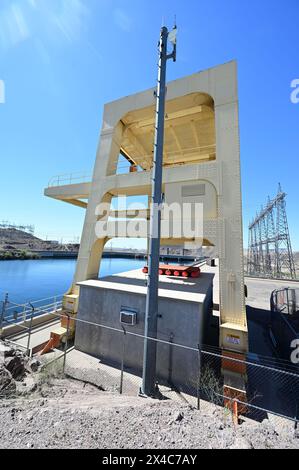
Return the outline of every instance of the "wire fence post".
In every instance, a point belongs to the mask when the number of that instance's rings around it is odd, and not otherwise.
[[[64,349],[63,366],[63,372],[65,375],[66,358],[68,346],[69,329],[70,327],[70,316],[67,314],[66,313],[67,319],[67,329],[65,343]]]
[[[201,385],[201,351],[200,344],[198,344],[198,372],[197,389],[197,410],[200,410],[200,399],[201,389],[200,391]]]
[[[294,428],[295,432],[297,431],[298,427],[298,401],[296,401],[296,408],[295,415]]]
[[[126,345],[126,331],[122,324],[123,334],[124,332],[123,339],[123,348],[121,366],[120,384],[119,393],[122,394],[123,392],[123,384],[124,366],[125,349]]]
[[[29,326],[28,332],[27,349],[27,354],[28,356],[32,355],[30,353],[30,350],[31,334],[32,328],[33,318],[35,310],[34,306],[30,303],[29,304],[31,308],[31,314]]]
[[[8,303],[8,293],[6,293],[4,299],[4,301],[2,301],[2,306],[0,320],[0,337],[2,337],[2,333],[4,320],[5,316],[6,307]]]

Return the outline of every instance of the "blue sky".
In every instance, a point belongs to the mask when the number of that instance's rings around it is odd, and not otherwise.
[[[0,78],[5,84],[5,104],[0,104],[1,211],[0,218],[11,222],[34,224],[39,235],[57,239],[70,239],[80,235],[85,210],[43,197],[43,190],[52,176],[62,173],[81,172],[92,173],[101,122],[103,103],[154,86],[156,80],[157,44],[162,18],[171,27],[176,13],[179,31],[178,42],[178,61],[168,65],[168,80],[174,79],[234,59],[239,63],[239,85],[244,234],[246,245],[248,222],[269,196],[275,195],[279,181],[287,194],[288,216],[293,247],[299,251],[298,195],[299,153],[299,105],[291,102],[291,82],[299,76],[298,52],[299,32],[298,24],[299,0],[225,0],[171,1],[141,0],[0,0]]]

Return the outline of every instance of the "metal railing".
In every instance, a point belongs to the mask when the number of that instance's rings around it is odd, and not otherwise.
[[[54,187],[59,186],[68,185],[91,182],[92,178],[92,175],[87,173],[80,172],[76,172],[76,173],[65,174],[57,175],[51,178],[48,183],[48,187]]]
[[[53,176],[48,183],[48,187],[54,187],[66,185],[71,185],[83,183],[90,183],[92,180],[92,174],[84,172],[74,172],[70,173]],[[137,172],[143,171],[141,167],[137,165],[132,167],[129,162],[120,162],[116,168],[116,175],[126,174],[132,172],[132,171]]]
[[[271,310],[274,311],[290,315],[295,315],[293,314],[299,313],[299,289],[293,288],[286,288],[282,289],[278,289],[272,292],[271,297]]]
[[[14,302],[9,299],[8,294],[5,294],[4,300],[0,304],[0,334],[2,336],[3,328],[11,326],[16,326],[23,332],[28,334],[27,350],[30,354],[30,345],[32,330],[34,326],[34,319],[42,315],[46,315],[60,312],[62,305],[62,301],[63,295],[59,295],[28,302],[21,304]]]
[[[92,174],[84,172],[74,172],[53,176],[48,183],[48,187],[52,187],[83,183],[87,183],[92,181]],[[142,155],[142,159],[139,159],[142,166],[138,165],[131,165],[129,161],[119,161],[116,166],[116,175],[126,174],[132,172],[137,172],[148,171],[152,166],[153,153],[146,155]],[[186,163],[186,152],[168,151],[167,156],[164,160],[164,166],[172,166],[181,165]],[[201,150],[206,149],[208,151],[214,150],[214,145],[206,145],[208,146],[196,147],[187,149],[187,152],[196,152],[200,149]],[[196,164],[200,162],[197,156],[193,162],[189,160],[189,164]]]

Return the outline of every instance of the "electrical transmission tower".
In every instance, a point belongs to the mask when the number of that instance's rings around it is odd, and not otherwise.
[[[9,229],[14,229],[26,232],[32,234],[30,235],[34,235],[35,228],[34,225],[17,225],[13,223],[11,223],[7,221],[1,221],[0,224],[0,228]]]
[[[247,273],[252,276],[274,278],[287,278],[296,279],[296,274],[288,226],[286,211],[286,193],[283,192],[279,183],[277,196],[273,199],[268,198],[267,205],[261,209],[260,213],[256,215],[255,219],[249,224],[249,230],[247,268]]]

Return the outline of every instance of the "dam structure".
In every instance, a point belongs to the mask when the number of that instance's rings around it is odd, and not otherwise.
[[[174,230],[170,233],[162,228],[167,226],[169,214],[162,211],[161,246],[201,246],[213,248],[213,256],[219,258],[219,345],[228,357],[244,359],[248,348],[247,329],[244,290],[241,192],[237,76],[237,64],[233,61],[167,83],[163,162],[163,184],[164,204],[201,203],[203,208],[202,217],[203,234],[200,240],[195,237],[185,237]],[[142,325],[144,318],[145,289],[146,275],[141,279],[139,273],[118,275],[118,279],[98,280],[98,274],[105,244],[116,236],[125,232],[133,215],[125,211],[114,211],[111,205],[114,198],[136,196],[150,197],[151,191],[155,121],[155,88],[107,103],[104,107],[103,120],[92,179],[88,181],[55,184],[45,189],[45,195],[83,208],[86,212],[82,236],[73,283],[63,299],[63,309],[68,315],[84,319],[105,318],[105,322],[119,322],[119,312],[125,306],[135,309]],[[177,286],[170,278],[168,283],[160,279],[159,302],[164,308],[168,298],[176,301],[177,311],[171,327],[175,334],[183,328],[185,345],[192,336],[192,345],[202,343],[202,325],[206,322],[198,320],[198,335],[193,336],[197,315],[210,315],[213,309],[212,296],[213,276],[206,276],[201,284],[201,278],[193,281],[191,287],[186,282]],[[224,361],[222,367],[225,383],[233,393],[244,390],[245,373],[235,365],[231,368],[228,361]],[[91,347],[93,356],[97,354],[96,345],[100,336],[89,336],[82,323],[77,329],[75,344],[86,351]],[[120,158],[125,158],[130,166],[127,173],[118,174],[117,170]],[[98,222],[106,223],[107,230],[101,237],[96,230]],[[149,212],[148,208],[137,216],[148,224]],[[107,349],[109,337],[98,350],[99,358]],[[104,202],[110,210],[99,213],[98,205]],[[191,323],[184,311],[187,302],[192,315]],[[191,220],[183,219],[183,225],[194,221],[194,215],[190,215]],[[111,311],[108,317],[105,309],[108,305]],[[59,335],[66,333],[60,328]]]

